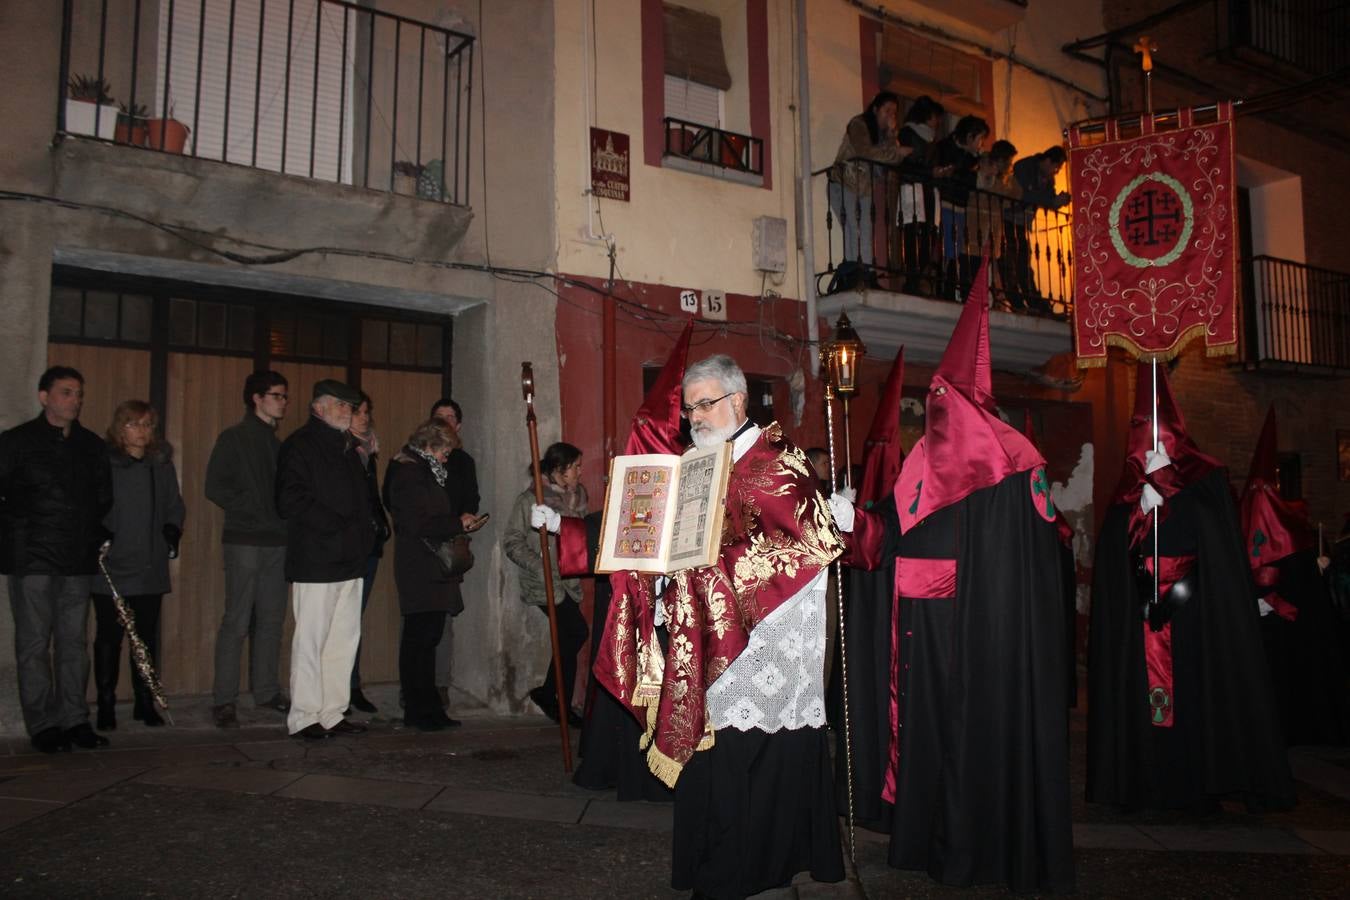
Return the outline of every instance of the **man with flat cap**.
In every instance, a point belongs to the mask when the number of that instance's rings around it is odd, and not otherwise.
[[[288,733],[309,740],[363,732],[366,727],[343,719],[350,697],[350,672],[359,643],[361,582],[367,559],[375,543],[375,514],[362,463],[348,431],[353,412],[362,400],[359,390],[339,381],[325,378],[314,385],[310,419],[283,442],[278,459],[275,506],[287,525],[286,579],[290,582],[295,625],[290,668],[291,707],[288,716]]]

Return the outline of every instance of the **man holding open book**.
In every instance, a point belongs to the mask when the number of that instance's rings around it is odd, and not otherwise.
[[[669,583],[657,597],[641,586],[615,593],[595,669],[599,681],[648,726],[644,739],[650,768],[676,791],[672,886],[712,896],[744,896],[789,883],[795,874],[806,869],[817,881],[840,881],[843,873],[825,723],[823,673],[826,573],[844,547],[808,462],[775,422],[762,429],[746,419],[747,390],[744,374],[731,358],[718,354],[685,369],[682,410],[696,447],[682,457],[615,458],[606,505],[605,552],[621,558],[619,567],[632,569],[632,538],[621,536],[618,526],[662,518],[689,521],[687,505],[699,503],[720,513],[721,527],[709,532],[720,543],[710,560],[675,571],[677,552],[664,557]],[[690,481],[684,490],[672,483],[670,504],[653,512],[657,500],[642,499],[640,517],[632,513],[647,470],[653,485],[662,460]],[[730,474],[720,475],[716,462],[689,468],[688,462],[730,445]],[[700,498],[690,486],[696,481],[713,493]],[[564,543],[572,529],[551,521]],[[679,543],[662,532],[661,544]]]

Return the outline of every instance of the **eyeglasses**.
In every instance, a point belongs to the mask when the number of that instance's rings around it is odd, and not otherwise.
[[[684,418],[689,418],[695,411],[706,413],[716,404],[737,392],[733,391],[722,395],[716,398],[701,400],[689,405],[681,405],[681,413]]]
[[[288,393],[282,393],[269,391],[264,394],[266,396],[275,398],[284,401],[288,400]]]
[[[153,423],[148,421],[130,421],[125,423],[124,427],[129,429],[133,428],[140,429],[153,429]]]

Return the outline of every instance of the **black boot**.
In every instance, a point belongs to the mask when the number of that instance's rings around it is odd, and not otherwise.
[[[158,712],[151,691],[137,677],[134,684],[134,699],[133,718],[141,722],[148,727],[158,727],[166,724]]]
[[[115,708],[116,702],[116,692],[119,676],[119,666],[120,644],[112,644],[96,640],[94,644],[94,667],[97,703],[97,728],[102,731],[116,730]]]

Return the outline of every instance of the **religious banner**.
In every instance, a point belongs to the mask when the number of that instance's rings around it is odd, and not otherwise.
[[[1177,356],[1188,342],[1202,336],[1209,356],[1234,354],[1237,344],[1235,168],[1231,103],[1220,103],[1208,124],[1195,124],[1196,110],[1185,109],[1163,116],[1140,115],[1137,136],[1123,137],[1119,119],[1069,129],[1069,161],[1074,214],[1075,280],[1074,333],[1079,367],[1106,365],[1108,346],[1119,346],[1141,359],[1167,360]]]

